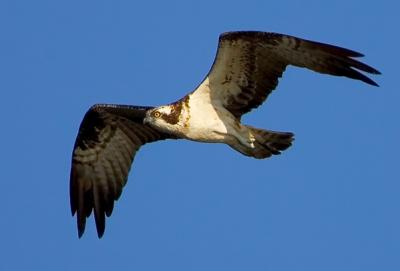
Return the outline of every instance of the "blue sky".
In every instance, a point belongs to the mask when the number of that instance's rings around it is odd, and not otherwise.
[[[400,270],[400,206],[399,141],[400,91],[397,83],[399,4],[394,1],[196,1],[147,1],[139,4],[132,1],[5,1],[0,2],[0,85],[2,134],[1,171],[0,270],[232,270],[308,270]],[[92,218],[82,239],[77,238],[76,223],[69,210],[69,176],[71,151],[80,122],[87,109],[94,103],[116,103],[142,105],[158,105],[174,101],[193,89],[204,77],[213,61],[219,33],[233,30],[255,30],[280,32],[338,45],[363,52],[367,56],[362,60],[382,71],[383,75],[373,77],[382,87],[377,88],[349,79],[325,76],[300,69],[289,68],[279,86],[264,105],[244,118],[245,122],[254,126],[296,133],[295,145],[280,156],[265,160],[247,158],[222,145],[177,141],[168,141],[144,146],[138,154],[127,185],[110,218],[103,238],[98,241]]]

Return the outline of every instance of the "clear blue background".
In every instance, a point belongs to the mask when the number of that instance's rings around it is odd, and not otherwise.
[[[0,4],[0,75],[1,165],[0,270],[253,270],[319,271],[324,270],[400,270],[400,191],[399,156],[400,118],[398,76],[399,50],[399,4],[394,1],[195,1],[28,1],[2,0]],[[280,32],[346,47],[366,53],[364,61],[380,70],[384,75],[372,77],[382,86],[378,88],[343,78],[325,76],[296,68],[289,68],[279,86],[264,105],[244,118],[245,123],[264,128],[296,132],[295,145],[280,156],[265,160],[256,160],[240,155],[224,145],[169,141],[144,146],[137,156],[126,187],[107,225],[104,239],[97,240],[93,219],[89,220],[83,239],[77,239],[75,218],[71,217],[69,206],[69,176],[71,152],[79,125],[86,110],[95,102],[142,105],[159,105],[177,100],[195,87],[209,70],[215,54],[219,33],[233,30],[255,30]]]

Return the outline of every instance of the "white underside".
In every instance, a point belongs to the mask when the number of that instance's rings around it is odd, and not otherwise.
[[[158,130],[177,135],[179,137],[195,141],[214,143],[225,143],[233,147],[240,145],[249,148],[254,148],[255,139],[250,129],[240,123],[223,105],[218,97],[210,98],[210,90],[207,78],[196,90],[180,101],[182,106],[180,113],[178,123],[171,123],[165,122],[162,118],[154,119],[150,124],[154,126]],[[168,105],[159,107],[158,110],[167,114],[171,113],[171,109]]]
[[[184,137],[191,140],[205,142],[218,143],[237,144],[239,142],[248,147],[254,147],[253,143],[255,139],[248,129],[240,124],[240,123],[234,116],[215,100],[212,103],[208,91],[200,89],[198,89],[193,93],[189,95],[189,108],[182,112],[182,120],[186,121]]]

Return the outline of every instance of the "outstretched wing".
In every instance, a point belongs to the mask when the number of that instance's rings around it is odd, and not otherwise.
[[[217,54],[210,72],[202,83],[196,90],[201,92],[206,91],[211,96],[211,101],[222,105],[238,118],[252,109],[257,107],[263,103],[267,97],[277,86],[279,77],[281,77],[287,65],[292,65],[307,68],[320,73],[349,77],[376,86],[377,84],[357,70],[374,74],[381,74],[377,70],[354,59],[363,55],[357,52],[331,45],[310,41],[287,35],[261,32],[228,32],[220,36]]]
[[[126,182],[131,165],[135,155],[139,148],[146,143],[174,137],[167,134],[162,133],[143,123],[146,112],[151,107],[140,107],[116,105],[95,105],[88,110],[81,124],[72,155],[72,165],[70,179],[70,200],[72,215],[77,214],[78,235],[81,237],[85,229],[86,218],[94,211],[96,225],[99,238],[103,235],[105,228],[105,215],[110,216],[114,205],[114,201],[118,199]]]

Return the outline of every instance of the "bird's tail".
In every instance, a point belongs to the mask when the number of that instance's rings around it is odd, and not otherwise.
[[[244,126],[249,130],[250,134],[254,137],[254,147],[250,147],[241,145],[231,146],[232,147],[245,155],[253,157],[258,159],[262,159],[270,157],[271,155],[275,155],[279,154],[284,150],[291,146],[294,134],[289,132],[280,132],[260,129],[249,126]]]

